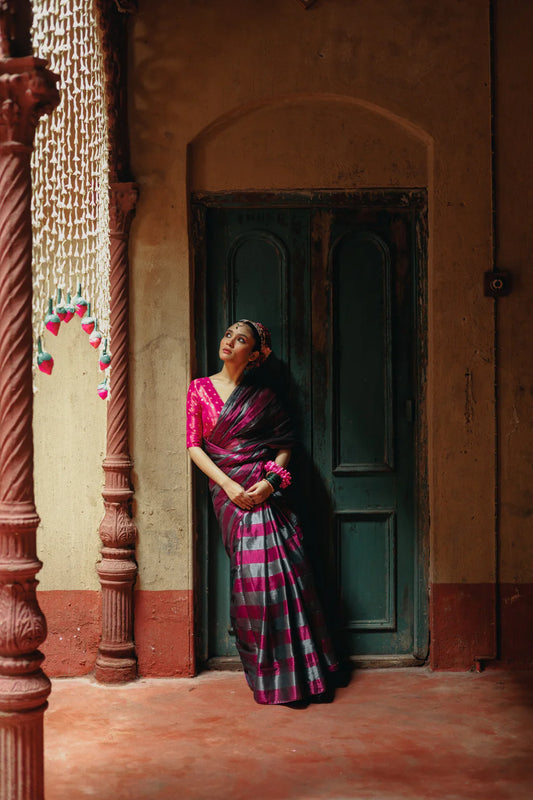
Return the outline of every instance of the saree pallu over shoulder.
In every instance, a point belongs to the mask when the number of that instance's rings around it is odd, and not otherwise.
[[[312,576],[302,548],[302,535],[296,516],[285,505],[279,492],[248,512],[232,503],[218,485],[210,483],[215,512],[221,529],[224,544],[230,558],[232,591],[230,612],[236,636],[236,643],[246,676],[256,701],[263,704],[284,703],[323,693],[327,688],[327,671],[336,669],[336,661],[313,584]],[[232,394],[222,410],[214,429],[204,443],[206,451],[217,465],[236,482],[248,489],[262,478],[264,462],[273,456],[271,451],[292,446],[294,439],[288,418],[270,389],[240,385]]]
[[[257,387],[253,385],[242,384],[236,387],[222,408],[216,424],[208,438],[211,443],[226,447],[232,443],[250,447],[256,444],[276,449],[293,446],[295,440],[289,418],[273,391],[266,387]]]

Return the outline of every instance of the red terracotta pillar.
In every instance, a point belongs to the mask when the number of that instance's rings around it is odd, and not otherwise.
[[[51,684],[41,668],[44,655],[37,649],[46,637],[46,621],[37,603],[35,575],[42,566],[36,555],[36,530],[39,522],[34,503],[32,409],[32,272],[31,181],[30,162],[35,130],[39,118],[58,104],[57,77],[45,69],[46,61],[29,56],[10,58],[8,53],[21,51],[8,46],[17,22],[14,6],[0,4],[0,266],[0,798],[12,800],[40,800],[43,796],[43,717]]]
[[[111,392],[108,404],[106,457],[104,461],[105,483],[103,492],[105,515],[100,527],[102,543],[102,559],[97,568],[102,588],[102,636],[95,667],[96,680],[107,683],[126,682],[135,678],[137,665],[133,637],[133,588],[137,572],[135,557],[136,528],[131,518],[130,506],[133,493],[130,481],[132,462],[129,452],[129,265],[128,252],[129,234],[138,195],[136,183],[111,183],[110,193],[110,329],[112,360]]]

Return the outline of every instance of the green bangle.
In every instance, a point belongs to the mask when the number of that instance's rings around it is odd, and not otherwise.
[[[274,472],[270,472],[266,475],[265,479],[270,483],[273,488],[274,492],[278,491],[281,487],[282,479],[280,475]]]
[[[269,481],[267,477],[263,478],[271,487],[272,489],[272,493],[274,493],[276,491],[273,485],[270,480]]]

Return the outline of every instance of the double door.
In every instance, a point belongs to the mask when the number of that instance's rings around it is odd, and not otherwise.
[[[338,648],[346,655],[364,658],[407,660],[424,658],[426,645],[423,570],[417,509],[416,436],[417,362],[417,208],[410,204],[377,204],[348,198],[336,203],[332,197],[287,200],[231,197],[198,199],[192,204],[196,241],[196,328],[198,375],[218,372],[218,341],[227,325],[242,317],[259,320],[270,329],[281,378],[280,385],[291,412],[300,442],[290,466],[296,478],[289,499],[301,519],[305,544]],[[201,659],[233,656],[236,652],[229,617],[229,565],[210,506],[206,482],[197,480],[198,559]]]

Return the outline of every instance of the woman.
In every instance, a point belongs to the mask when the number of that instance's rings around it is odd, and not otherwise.
[[[288,419],[275,394],[264,379],[265,371],[262,365],[271,353],[269,332],[259,323],[241,319],[227,329],[220,342],[219,355],[224,365],[218,374],[192,381],[187,395],[187,446],[193,462],[208,476],[214,508],[231,563],[231,617],[236,636],[236,642],[248,683],[258,703],[271,704],[324,699],[328,696],[327,674],[337,667],[301,544],[301,533],[296,517],[284,504],[281,490],[290,483],[290,474],[287,470],[293,439]]]

